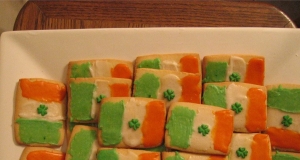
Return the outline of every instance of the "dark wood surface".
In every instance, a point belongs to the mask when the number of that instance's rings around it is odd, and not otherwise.
[[[149,27],[266,27],[289,28],[296,28],[295,24],[282,12],[274,6],[265,3],[246,1],[248,2],[213,1],[179,0],[155,0],[151,1],[143,0],[101,0],[99,1],[28,1],[21,10],[15,22],[14,30],[30,30],[53,29],[69,29],[92,28],[106,28]]]

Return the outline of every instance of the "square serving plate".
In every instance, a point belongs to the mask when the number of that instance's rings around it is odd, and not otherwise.
[[[19,158],[24,146],[20,146],[16,144],[13,136],[13,116],[16,84],[20,78],[26,78],[37,77],[57,80],[65,82],[67,65],[69,61],[83,59],[112,58],[130,60],[134,61],[136,56],[156,53],[157,54],[191,52],[199,53],[201,58],[206,55],[213,54],[256,54],[265,56],[266,60],[266,65],[265,84],[284,83],[300,83],[300,30],[296,29],[247,28],[150,28],[136,29],[98,29],[76,30],[59,30],[37,31],[17,31],[2,33],[1,38],[0,72],[0,159],[15,160]]]

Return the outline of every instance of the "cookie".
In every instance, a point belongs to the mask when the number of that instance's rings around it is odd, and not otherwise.
[[[66,88],[63,83],[51,80],[36,78],[28,78],[30,79],[23,78],[25,79],[20,79],[17,85],[14,118],[14,129],[16,142],[20,144],[32,146],[61,146],[64,140],[65,133],[66,105]]]
[[[235,112],[234,121],[234,132],[260,132],[266,130],[267,120],[267,96],[266,87],[258,85],[236,82],[223,82],[221,83],[205,83],[203,89],[203,95],[202,100],[203,104],[211,105],[233,110]]]
[[[20,160],[65,160],[65,153],[62,152],[58,150],[52,149],[54,148],[40,147],[25,147],[21,155]]]
[[[97,156],[98,160],[105,159],[124,160],[158,160],[162,159],[159,157],[161,156],[160,152],[153,152],[141,150],[127,149],[109,148],[100,148],[98,151]]]
[[[228,160],[228,158],[227,156],[213,155],[197,154],[190,153],[184,152],[162,152],[162,160],[176,159],[185,160],[215,160],[213,159],[220,160]]]

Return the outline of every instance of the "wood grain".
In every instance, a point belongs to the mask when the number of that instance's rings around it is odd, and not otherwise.
[[[14,30],[29,30],[52,29],[69,29],[92,28],[111,28],[144,27],[260,27],[295,28],[295,24],[282,12],[274,6],[265,3],[253,2],[212,1],[180,0],[155,0],[151,1],[141,0],[101,0],[99,1],[28,1],[21,10],[15,22]]]

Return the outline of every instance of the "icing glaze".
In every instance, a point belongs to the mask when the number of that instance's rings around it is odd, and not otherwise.
[[[206,73],[205,77],[203,81],[204,83],[211,82],[222,82],[226,80],[227,70],[227,66],[229,65],[225,62],[208,62],[208,63],[205,69],[206,71]]]
[[[278,87],[267,91],[268,101],[267,100],[268,107],[273,108],[275,108],[286,112],[295,113],[300,113],[300,106],[299,108],[300,102],[300,98],[299,100],[300,93],[300,89],[288,89],[283,87],[279,85]]]
[[[241,78],[240,74],[235,72],[233,73],[229,76],[229,81],[234,82],[239,82]]]
[[[111,76],[117,78],[122,78],[131,79],[132,77],[132,73],[129,67],[125,64],[118,64],[113,68],[111,70]]]
[[[128,159],[133,160],[138,160],[138,155],[130,150],[125,151],[127,152],[119,152],[118,154],[119,156],[119,160],[130,160]]]
[[[234,56],[230,56],[228,68],[227,66],[227,70],[226,81],[233,81],[231,80],[230,79],[230,75],[233,75],[231,74],[236,73],[236,74],[240,76],[238,77],[241,78],[237,81],[242,82],[244,81],[244,79],[246,72],[247,65],[244,59],[240,57]]]
[[[201,134],[203,135],[201,136],[206,136],[210,131],[209,127],[207,126],[209,125],[202,124],[202,125],[198,127],[198,133]]]
[[[95,77],[111,77],[111,70],[113,67],[113,65],[109,62],[104,60],[103,62],[103,60],[99,60],[98,62],[98,60],[95,62],[91,65],[90,64],[89,70],[92,76]]]
[[[168,137],[169,135],[171,140],[170,143],[173,147],[174,146],[181,148],[187,148],[190,146],[189,141],[191,134],[192,136],[193,130],[193,124],[196,113],[194,110],[191,110],[185,107],[179,106],[177,106],[172,109],[171,114],[168,121],[166,125],[166,129],[168,130]]]
[[[208,105],[219,106],[217,107],[227,108],[226,97],[226,87],[221,87],[211,84],[206,87],[203,94],[203,103]]]
[[[109,86],[110,82],[107,80],[101,80],[97,79],[96,81],[95,79],[95,85],[96,87],[93,92],[93,98],[96,99],[92,101],[91,113],[90,111],[90,113],[92,118],[94,119],[97,111],[97,108],[99,108],[99,105],[97,99],[100,95],[107,97],[110,97],[111,93],[111,90]]]
[[[40,159],[47,160],[65,160],[65,154],[63,153],[58,153],[45,150],[34,150],[36,151],[32,151],[26,156],[26,160],[42,160]]]
[[[133,128],[131,129],[136,130],[140,127],[140,123],[138,119],[131,119],[128,123],[129,128]]]
[[[167,90],[163,92],[164,96],[164,98],[165,98],[169,101],[171,101],[175,96],[174,91],[170,89],[167,89]]]
[[[200,104],[201,102],[201,98],[200,100],[202,90],[201,85],[198,85],[202,83],[201,82],[200,76],[195,74],[196,75],[188,75],[182,78],[181,80],[182,92],[180,100],[182,102],[189,102],[196,103]]]
[[[19,124],[19,135],[22,142],[26,144],[36,143],[45,144],[51,144],[56,145],[58,144],[61,137],[60,132],[64,124],[60,121],[51,122],[43,120],[19,118],[15,122]]]
[[[252,153],[251,145],[253,141],[253,138],[255,134],[251,134],[235,133],[232,137],[232,141],[230,155],[231,158],[229,159],[236,159],[251,160],[251,156],[250,156]],[[235,152],[239,150],[239,148],[244,148],[246,149],[248,153],[246,157],[244,158],[240,158]]]
[[[270,127],[282,128],[283,127],[282,123],[281,125],[282,117],[286,115],[287,113],[277,109],[268,107],[267,111],[267,115],[274,115],[272,116],[267,116],[267,126]],[[288,113],[288,115],[293,119],[293,123],[287,128],[290,130],[300,133],[300,118],[299,114],[293,113]]]
[[[167,70],[179,71],[179,64],[177,62],[170,60],[163,60],[161,66],[162,69]]]
[[[160,153],[154,152],[150,153],[143,153],[139,154],[138,159],[139,160],[160,160]]]
[[[110,85],[111,93],[111,97],[129,97],[130,95],[131,86],[129,84],[123,83],[115,83]]]
[[[42,104],[41,103],[37,109],[37,113],[41,115],[41,116],[45,116],[47,113],[48,107],[46,105]]]
[[[285,153],[275,152],[277,153],[272,156],[272,160],[300,160],[300,158],[298,157],[296,157],[290,154]]]
[[[167,157],[166,160],[184,160],[184,158],[178,153],[180,152],[175,152],[175,155],[173,156]]]
[[[161,62],[159,58],[155,58],[155,59],[144,60],[137,65],[138,68],[149,68],[156,69],[160,69],[160,64]]]
[[[294,150],[300,152],[300,134],[297,132],[285,129],[273,127],[269,127],[266,131],[267,134],[269,135],[272,146],[272,147],[277,148],[277,147],[280,148]]]
[[[84,78],[92,77],[92,75],[89,68],[91,67],[91,63],[89,62],[85,62],[87,63],[78,64],[74,64],[71,68],[71,75],[70,75],[71,77],[69,78],[73,78],[86,77]]]
[[[157,98],[157,92],[160,86],[160,81],[159,77],[158,77],[153,74],[149,73],[145,73],[138,79],[134,81],[135,89],[134,96],[137,97],[155,98]]]
[[[71,140],[69,150],[68,148],[68,153],[69,153],[71,157],[70,159],[73,160],[77,160],[90,159],[91,155],[91,154],[95,154],[95,152],[92,152],[93,148],[93,145],[97,138],[97,136],[96,138],[97,132],[94,130],[84,130],[82,129],[78,132],[77,132]]]
[[[271,151],[270,140],[268,136],[269,135],[263,134],[255,134],[253,138],[253,141],[251,145],[252,154],[251,155],[251,160],[255,160],[260,159],[269,160],[273,159],[271,157]]]
[[[104,146],[115,145],[119,144],[122,140],[122,135],[121,135],[123,119],[124,111],[124,101],[113,103],[115,102],[107,102],[103,104],[102,103],[98,127],[100,131],[101,129],[101,137]],[[113,117],[113,120],[110,118]]]
[[[181,66],[181,70],[182,72],[195,73],[199,73],[199,60],[196,56],[192,55],[187,55],[183,57],[180,60]]]
[[[167,74],[160,78],[160,84],[161,82],[160,88],[157,93],[158,100],[159,99],[164,99],[166,104],[166,107],[169,108],[169,107],[171,104],[171,103],[179,101],[180,97],[180,96],[182,93],[182,89],[180,83],[179,84],[180,80],[179,77],[173,74]],[[175,97],[170,101],[166,100],[163,93],[170,88],[174,93]]]
[[[97,154],[97,160],[104,160],[102,159],[108,160],[106,159],[113,160],[119,160],[119,157],[117,151],[116,153],[116,149],[107,149],[103,150],[100,150]]]
[[[246,149],[246,148],[239,147],[236,151],[237,158],[238,157],[240,157],[244,159],[246,156],[247,158],[248,152]]]
[[[50,82],[48,82],[40,80],[34,80],[32,81],[28,79],[20,79],[19,82],[20,87],[22,91],[22,96],[26,98],[32,99],[37,101],[46,102],[60,102],[65,98],[66,92],[66,88],[64,85],[62,86],[58,84]]]
[[[286,115],[282,117],[282,119],[281,124],[286,127],[288,127],[293,123],[293,119],[288,115]]]
[[[264,85],[264,69],[265,71],[264,59],[262,58],[251,58],[248,63],[247,67],[246,74],[244,82],[247,83],[255,84],[260,85]]]

